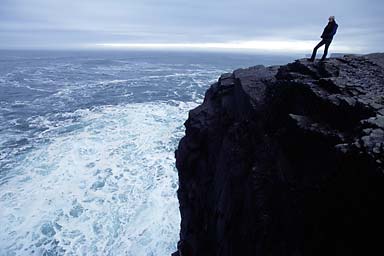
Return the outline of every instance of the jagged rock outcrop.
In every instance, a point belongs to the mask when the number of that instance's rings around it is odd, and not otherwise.
[[[381,234],[384,230],[384,131],[384,53],[360,56],[350,55],[321,62],[312,63],[302,59],[284,66],[258,66],[236,70],[232,73],[224,74],[207,90],[203,104],[190,111],[186,125],[186,135],[181,140],[176,153],[176,164],[179,176],[178,196],[182,221],[178,254],[185,256],[192,255],[274,255],[306,256],[311,255],[366,255],[384,253]]]

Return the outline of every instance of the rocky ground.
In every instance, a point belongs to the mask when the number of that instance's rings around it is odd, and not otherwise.
[[[179,175],[179,186],[178,195],[182,220],[178,255],[296,255],[368,255],[372,252],[383,253],[381,233],[384,229],[384,211],[381,206],[384,199],[384,54],[371,54],[362,56],[350,55],[314,63],[301,59],[287,65],[270,67],[258,66],[236,70],[232,73],[224,74],[207,90],[203,104],[190,111],[186,125],[186,135],[182,139],[176,152],[176,163]]]

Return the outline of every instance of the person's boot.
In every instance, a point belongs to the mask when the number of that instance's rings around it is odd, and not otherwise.
[[[324,62],[326,59],[326,55],[323,55],[321,59],[319,60],[322,62]]]
[[[311,57],[308,59],[306,59],[310,62],[314,62],[316,57],[316,52],[315,49],[312,53]]]

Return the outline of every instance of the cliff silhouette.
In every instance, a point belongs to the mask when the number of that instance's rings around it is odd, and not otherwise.
[[[318,255],[367,255],[383,252],[381,234],[384,229],[384,130],[384,53],[361,55],[348,55],[314,63],[301,59],[283,66],[256,66],[224,74],[206,91],[204,103],[190,111],[188,119],[185,123],[186,131],[175,153],[179,179],[178,199],[180,203],[181,223],[180,241],[175,255],[223,255],[297,256]]]

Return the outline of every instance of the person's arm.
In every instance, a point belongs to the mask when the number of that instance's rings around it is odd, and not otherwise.
[[[333,37],[335,35],[337,30],[338,26],[336,23],[333,28],[332,35]]]

